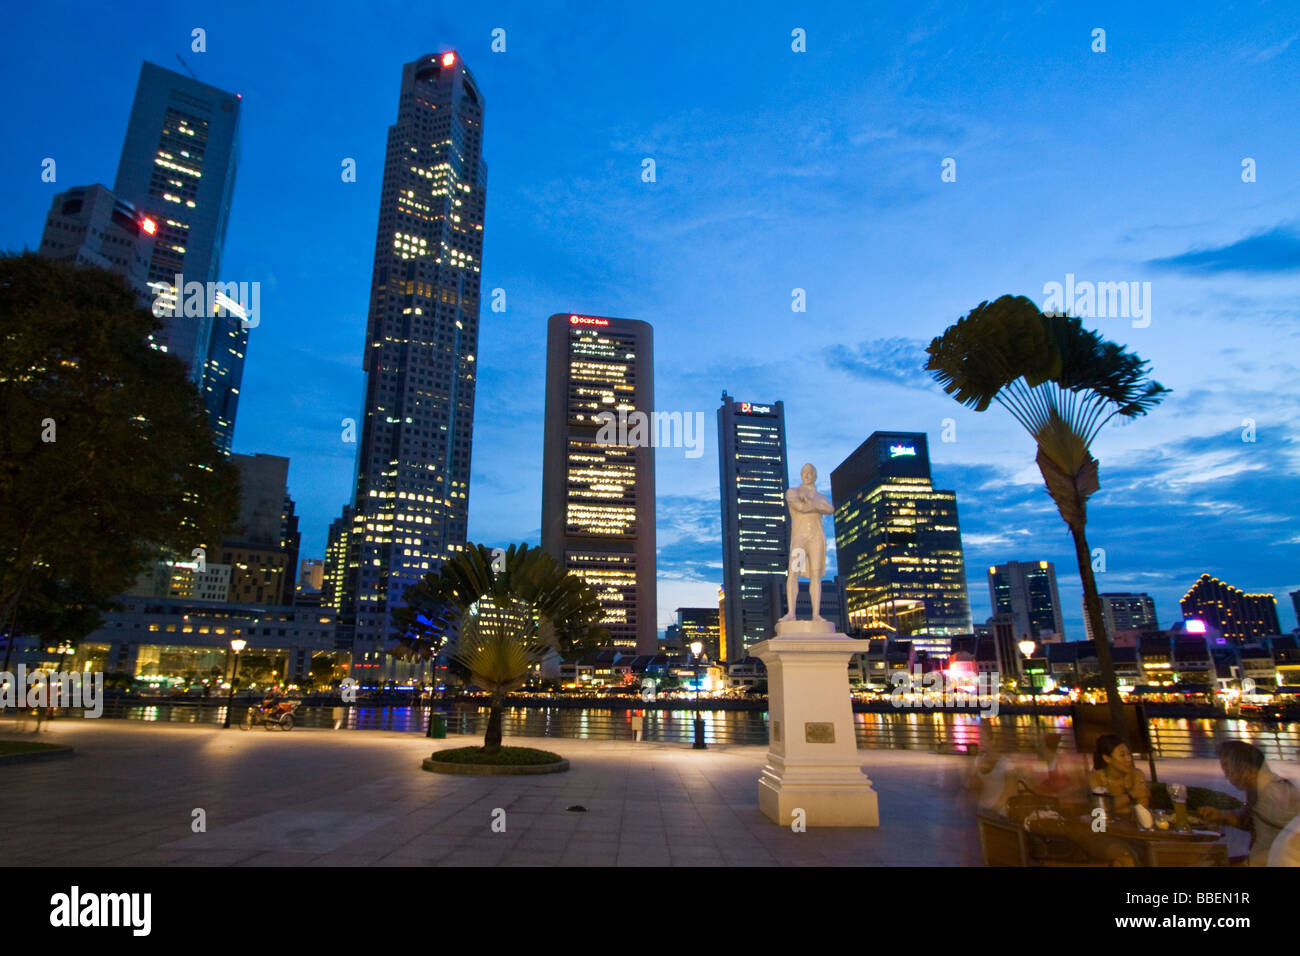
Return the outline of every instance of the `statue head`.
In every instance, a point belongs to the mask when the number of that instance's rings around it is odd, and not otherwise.
[[[807,462],[801,469],[801,478],[804,483],[809,484],[815,484],[817,477],[817,472],[814,466]]]

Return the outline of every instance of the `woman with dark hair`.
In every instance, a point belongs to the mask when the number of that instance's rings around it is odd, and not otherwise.
[[[1126,814],[1135,803],[1149,808],[1149,790],[1144,774],[1135,767],[1131,751],[1119,736],[1112,734],[1099,736],[1096,743],[1094,755],[1094,770],[1088,781],[1093,790],[1103,789],[1113,797],[1114,812],[1117,816]]]
[[[1263,752],[1245,741],[1227,740],[1218,745],[1217,752],[1223,773],[1228,782],[1246,794],[1246,807],[1236,811],[1226,811],[1205,807],[1199,810],[1200,816],[1207,821],[1227,824],[1251,832],[1249,866],[1265,866],[1275,840],[1300,812],[1300,791],[1289,781],[1275,774],[1267,765]]]

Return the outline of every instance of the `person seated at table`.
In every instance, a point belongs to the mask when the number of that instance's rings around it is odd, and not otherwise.
[[[1251,833],[1251,839],[1248,866],[1263,866],[1267,864],[1274,842],[1300,812],[1300,792],[1294,784],[1274,773],[1268,766],[1262,751],[1245,741],[1229,740],[1221,743],[1217,751],[1223,773],[1228,782],[1246,794],[1246,804],[1241,810],[1227,811],[1203,806],[1198,812],[1202,819],[1233,826]]]
[[[1113,812],[1119,817],[1129,813],[1134,803],[1149,808],[1150,798],[1148,784],[1142,772],[1135,767],[1131,751],[1119,736],[1107,733],[1097,739],[1094,755],[1094,769],[1089,778],[1089,785],[1094,791],[1102,787],[1113,796]]]
[[[968,781],[968,788],[975,797],[978,810],[999,815],[1005,815],[1008,802],[1016,791],[1015,775],[1006,757],[993,746],[976,755]]]

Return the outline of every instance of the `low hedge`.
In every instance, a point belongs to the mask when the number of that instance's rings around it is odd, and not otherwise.
[[[561,762],[564,758],[552,752],[527,747],[502,747],[494,753],[486,753],[482,747],[463,747],[434,752],[429,759],[435,762],[492,766],[544,765]]]

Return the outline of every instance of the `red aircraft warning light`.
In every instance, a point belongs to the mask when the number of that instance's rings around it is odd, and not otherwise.
[[[141,222],[141,226],[148,235],[154,235],[157,230],[157,225],[155,221],[148,217],[144,217]]]
[[[455,53],[449,51],[441,55],[441,65],[444,67],[451,67],[455,62]]]

